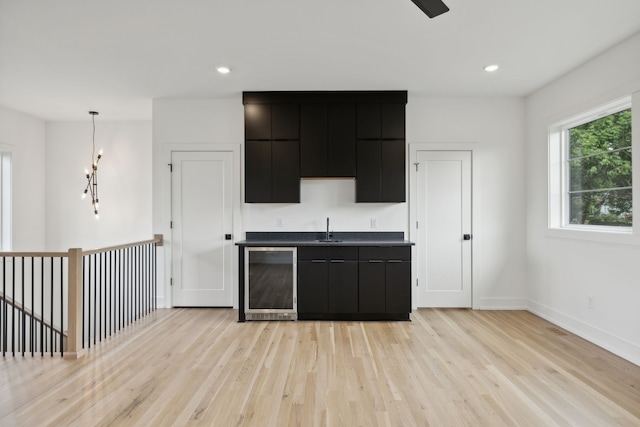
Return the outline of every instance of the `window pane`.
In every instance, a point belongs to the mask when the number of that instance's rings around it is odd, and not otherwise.
[[[573,128],[569,129],[569,148],[570,152],[569,157],[571,159],[578,157],[587,156],[608,151],[631,146],[631,109],[627,109],[617,113],[611,114]]]
[[[628,227],[632,225],[632,189],[621,190],[599,191],[574,194],[570,194],[570,224],[582,224],[615,226],[623,226]]]
[[[569,161],[570,182],[569,187],[570,191],[590,190],[629,187],[632,185],[631,148],[620,151],[605,152],[601,154]]]

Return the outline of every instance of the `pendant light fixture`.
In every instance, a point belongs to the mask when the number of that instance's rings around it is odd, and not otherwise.
[[[99,203],[98,194],[98,163],[102,156],[102,149],[95,158],[95,116],[99,114],[97,111],[89,111],[89,113],[92,117],[93,131],[92,143],[91,170],[85,168],[85,175],[87,180],[87,184],[81,197],[85,199],[88,193],[90,194],[94,213],[96,219],[99,219],[98,207]]]

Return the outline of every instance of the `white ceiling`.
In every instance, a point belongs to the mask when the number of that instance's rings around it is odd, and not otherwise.
[[[640,31],[640,0],[444,0],[452,11],[431,20],[408,0],[57,0],[0,0],[0,106],[27,113],[47,121],[88,120],[87,110],[98,110],[102,120],[150,120],[152,98],[231,97],[250,90],[400,90],[429,95],[468,96],[525,96],[601,52]],[[494,75],[483,72],[483,66],[496,62],[502,67]],[[232,73],[223,77],[214,70],[221,63],[232,67]]]

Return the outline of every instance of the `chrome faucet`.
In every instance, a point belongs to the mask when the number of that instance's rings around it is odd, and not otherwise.
[[[330,221],[329,217],[327,217],[326,226],[326,233],[325,240],[328,241],[330,240],[330,234],[329,229],[330,225]]]

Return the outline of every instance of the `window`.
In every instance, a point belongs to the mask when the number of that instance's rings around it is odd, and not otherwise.
[[[568,184],[567,188],[568,224],[578,224],[632,227],[632,172],[631,107],[621,111],[606,115],[586,123],[564,129],[563,136],[567,146],[567,163],[565,167]]]
[[[622,99],[567,119],[551,127],[549,136],[550,184],[549,222],[551,228],[568,229],[588,231],[631,232],[633,224],[633,174],[632,105],[631,96]]]

